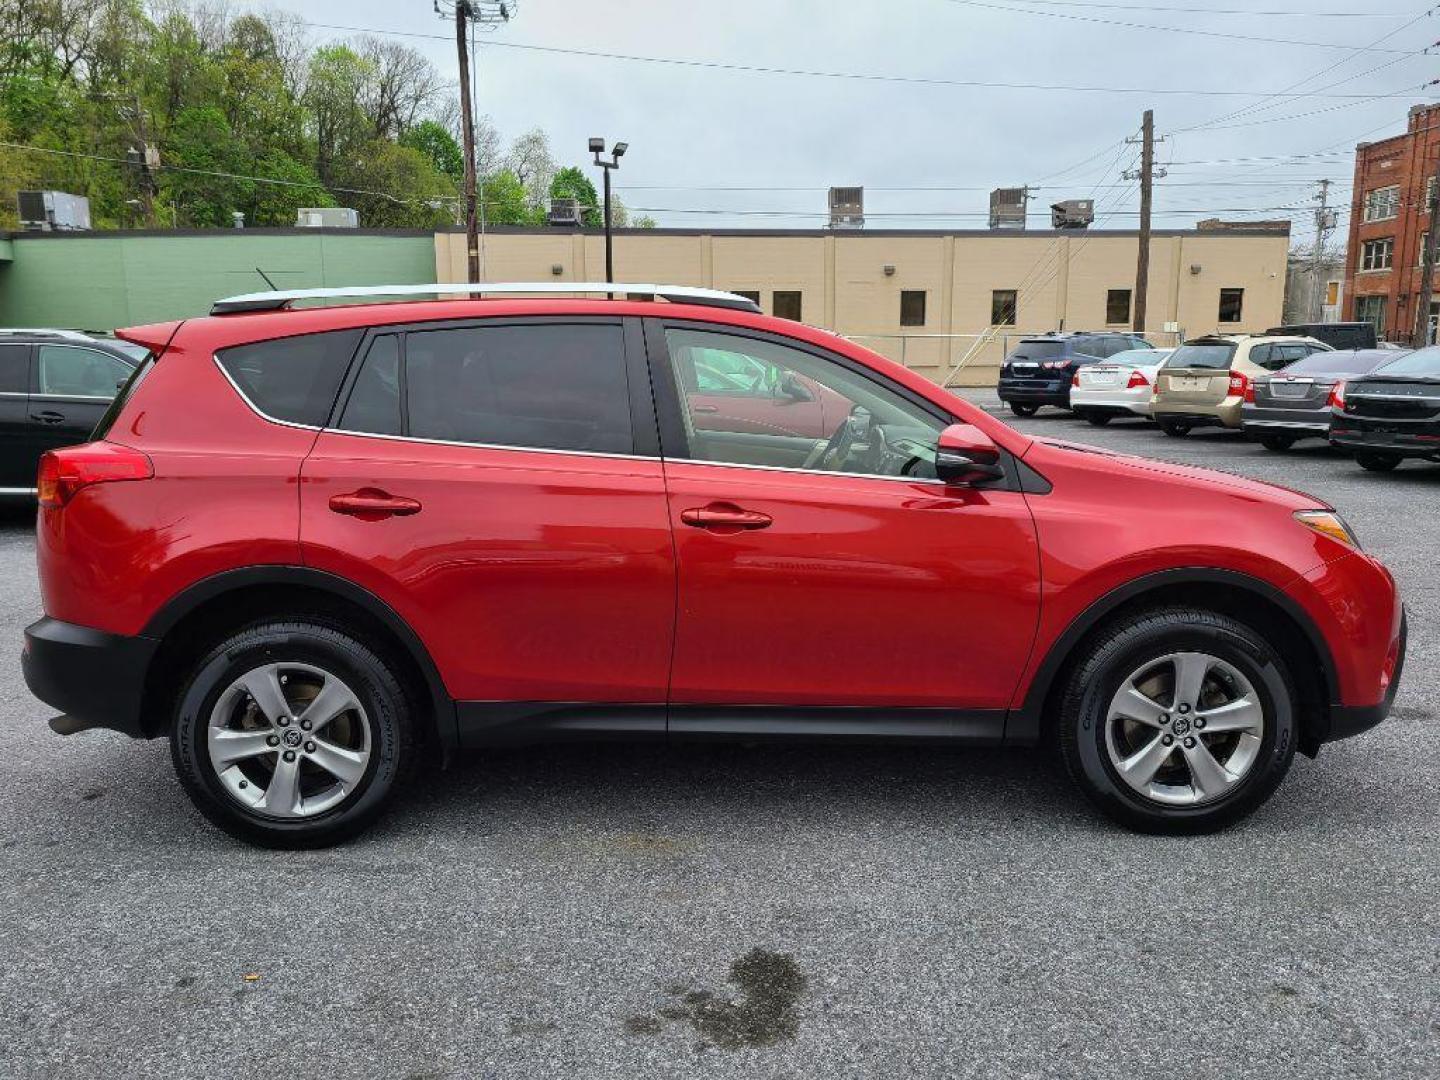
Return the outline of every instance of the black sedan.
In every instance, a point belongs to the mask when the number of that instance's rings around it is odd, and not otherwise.
[[[1392,350],[1370,349],[1353,349],[1313,353],[1273,374],[1257,377],[1241,408],[1241,425],[1246,435],[1272,450],[1285,450],[1302,438],[1327,438],[1332,408],[1343,400],[1347,381],[1370,374],[1406,355]]]
[[[1440,345],[1410,353],[1363,378],[1347,383],[1343,402],[1333,409],[1329,437],[1331,444],[1349,451],[1361,466],[1372,471],[1394,470],[1406,457],[1440,461]]]

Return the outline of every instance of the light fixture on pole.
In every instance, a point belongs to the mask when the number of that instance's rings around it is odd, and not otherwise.
[[[619,159],[628,151],[628,142],[615,142],[609,161],[605,160],[601,156],[605,150],[605,139],[592,136],[588,141],[588,149],[594,156],[594,164],[603,169],[603,215],[605,235],[605,266],[607,283],[613,283],[612,225],[611,206],[611,170],[619,168]]]

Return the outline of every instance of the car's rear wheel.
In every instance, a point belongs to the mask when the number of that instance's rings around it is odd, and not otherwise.
[[[1034,415],[1038,412],[1039,406],[1034,404],[1011,401],[1009,405],[1010,410],[1016,415],[1022,417],[1029,417]]]
[[[1102,412],[1090,411],[1086,411],[1081,414],[1085,420],[1093,426],[1102,427],[1108,425],[1113,418],[1112,414]]]
[[[359,832],[378,815],[415,762],[413,710],[392,665],[367,644],[336,627],[319,622],[278,620],[255,624],[226,638],[200,660],[179,699],[171,735],[172,754],[178,777],[199,809],[214,823],[241,839],[276,847],[315,847],[336,843]]]
[[[1162,420],[1158,420],[1157,423],[1163,433],[1168,436],[1175,437],[1182,437],[1188,435],[1193,428],[1190,424],[1182,422]]]
[[[1290,435],[1265,435],[1260,440],[1261,444],[1266,450],[1281,452],[1290,449],[1296,441],[1295,437]]]
[[[1401,464],[1402,458],[1398,455],[1379,452],[1360,452],[1355,455],[1355,459],[1360,466],[1368,471],[1379,472],[1388,472],[1394,470]]]
[[[1257,631],[1224,615],[1193,608],[1168,608],[1135,614],[1111,626],[1090,642],[1070,673],[1059,721],[1059,742],[1069,773],[1089,798],[1110,817],[1135,829],[1159,833],[1199,833],[1221,828],[1254,810],[1272,794],[1289,768],[1296,742],[1297,692],[1283,660]]]

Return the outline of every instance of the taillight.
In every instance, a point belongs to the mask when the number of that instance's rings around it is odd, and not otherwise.
[[[1041,367],[1046,369],[1055,370],[1064,369],[1068,367],[1069,361],[1065,360],[1042,361]]]
[[[1229,393],[1232,395],[1246,395],[1249,391],[1249,386],[1250,380],[1243,372],[1234,371],[1230,374],[1229,385]]]
[[[140,451],[108,442],[95,442],[47,452],[41,456],[37,478],[38,502],[43,507],[62,508],[84,487],[100,483],[149,479],[154,474],[150,459]]]
[[[1256,384],[1253,382],[1247,382],[1243,392],[1243,398],[1244,402],[1252,404],[1256,403]]]
[[[1150,387],[1150,382],[1140,370],[1132,370],[1127,383],[1127,389],[1135,389]]]
[[[1080,375],[1078,371],[1072,376],[1071,383],[1072,387],[1080,387]]]
[[[1343,409],[1345,402],[1345,382],[1342,380],[1335,383],[1331,389],[1327,401],[1327,407],[1339,409]]]

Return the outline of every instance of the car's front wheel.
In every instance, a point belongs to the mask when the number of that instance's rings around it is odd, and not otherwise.
[[[1025,417],[1033,416],[1038,412],[1039,406],[1035,404],[1024,403],[1012,401],[1008,403],[1010,409],[1016,416]]]
[[[170,740],[176,773],[197,807],[214,823],[241,839],[276,847],[315,847],[336,843],[359,832],[377,816],[411,768],[416,757],[413,710],[392,665],[367,644],[335,626],[306,620],[273,620],[252,625],[220,642],[196,664],[177,706]]]
[[[1199,833],[1221,828],[1256,809],[1275,790],[1290,766],[1296,744],[1296,689],[1283,660],[1262,635],[1230,617],[1193,608],[1168,608],[1138,613],[1115,623],[1090,642],[1071,669],[1059,720],[1059,744],[1070,775],[1090,799],[1110,817],[1132,828],[1155,833]]]

